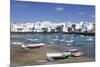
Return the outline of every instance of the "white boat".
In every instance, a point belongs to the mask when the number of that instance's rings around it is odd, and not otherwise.
[[[91,38],[87,38],[89,39],[86,39],[86,41],[95,41]]]
[[[75,40],[70,39],[72,40],[67,41],[65,42],[70,42],[71,43]]]
[[[58,36],[55,37],[58,38]]]
[[[32,39],[27,39],[27,40],[31,41],[35,41]]]
[[[64,53],[47,53],[47,57],[62,57],[62,54]]]
[[[75,37],[70,37],[73,38]]]
[[[26,39],[30,41],[35,41],[39,39]]]
[[[59,39],[54,39],[52,40],[57,41]]]
[[[71,52],[67,52],[63,53],[48,53],[45,55],[49,58],[60,57],[65,57],[71,55]]]
[[[47,53],[46,55],[49,61],[50,60],[57,59],[62,59],[70,57],[68,56],[73,57],[78,57],[82,55],[84,53],[82,52],[77,49],[71,49],[69,50],[64,51],[66,52],[60,53]]]
[[[82,35],[80,37],[84,38],[86,36]]]
[[[59,41],[64,41],[66,39],[62,39]]]
[[[32,44],[24,45],[23,43],[22,48],[38,48],[44,46],[44,43],[40,43],[38,44]]]

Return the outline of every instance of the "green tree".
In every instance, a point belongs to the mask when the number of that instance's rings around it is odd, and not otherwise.
[[[48,32],[48,29],[46,28],[42,28],[43,33],[44,32]]]

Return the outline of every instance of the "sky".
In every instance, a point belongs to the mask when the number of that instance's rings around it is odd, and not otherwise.
[[[95,6],[91,5],[81,5],[67,4],[63,4],[51,3],[31,2],[15,1],[11,1],[11,6],[10,4],[11,10],[11,14],[10,12],[11,16],[11,22],[23,22],[21,23],[31,22],[46,21],[58,23],[63,22],[70,22],[77,23],[82,21],[87,22],[93,22],[94,24],[95,20]]]

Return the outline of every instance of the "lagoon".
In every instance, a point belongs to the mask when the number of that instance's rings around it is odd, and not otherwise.
[[[62,34],[11,34],[11,39],[10,37],[11,43],[16,42],[27,44],[27,45],[31,43],[45,43],[47,45],[51,45],[49,44],[56,45],[62,47],[71,47],[80,48],[85,52],[85,56],[86,56],[90,57],[95,58],[95,36],[91,36],[77,35]]]

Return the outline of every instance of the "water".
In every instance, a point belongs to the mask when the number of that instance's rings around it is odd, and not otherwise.
[[[93,57],[94,59],[95,55],[95,36],[88,36],[78,35],[74,35],[60,34],[22,34],[18,35],[16,34],[12,34],[11,37],[11,43],[14,42],[24,42],[26,44],[35,43],[39,43],[52,44],[64,47],[73,47],[82,48],[86,55],[86,56]]]

